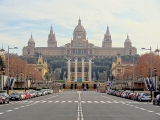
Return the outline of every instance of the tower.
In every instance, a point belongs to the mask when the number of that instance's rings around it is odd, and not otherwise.
[[[127,48],[131,47],[132,45],[132,43],[130,39],[129,40],[129,35],[127,33],[127,38],[124,43],[124,47]]]
[[[31,37],[28,42],[28,46],[31,47],[35,48],[35,42],[31,33]]]
[[[112,46],[112,42],[110,33],[109,28],[107,25],[107,30],[105,34],[104,33],[104,38],[102,43],[102,47],[105,48],[111,48]]]
[[[48,42],[47,40],[48,44],[48,47],[57,47],[57,43],[55,35],[55,33],[53,33],[53,29],[51,25],[50,32],[50,34],[48,36]]]

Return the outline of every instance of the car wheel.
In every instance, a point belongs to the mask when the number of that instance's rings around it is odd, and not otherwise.
[[[7,103],[5,102],[7,101],[3,100],[3,104]]]
[[[11,102],[9,101],[9,99],[7,103]]]

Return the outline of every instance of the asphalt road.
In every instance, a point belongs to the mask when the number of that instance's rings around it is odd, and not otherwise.
[[[151,103],[142,102],[138,102],[117,97],[105,94],[106,93],[98,93],[95,91],[76,91],[72,90],[74,91],[64,91],[60,93],[55,93],[51,95],[48,95],[36,98],[20,101],[11,101],[10,104],[0,105],[0,120],[160,120],[160,106],[156,106],[151,104]]]

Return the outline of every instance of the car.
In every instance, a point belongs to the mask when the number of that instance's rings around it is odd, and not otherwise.
[[[9,97],[10,96],[6,93],[0,93],[0,96],[2,99],[3,104],[8,103],[10,102]]]
[[[29,92],[31,96],[31,98],[37,97],[36,96],[35,91],[31,91]]]
[[[106,90],[100,90],[100,93],[106,93]]]
[[[42,92],[40,91],[36,91],[36,95],[37,97],[42,96]]]
[[[140,95],[138,97],[138,101],[141,101],[139,102],[144,101],[150,101],[151,103],[151,95],[148,93],[140,93]]]
[[[22,94],[18,92],[14,92],[9,96],[10,100],[18,100],[19,101],[23,99],[22,96]]]
[[[47,95],[48,94],[46,90],[47,89],[44,89],[40,90],[42,93],[42,95]]]
[[[18,92],[20,93],[23,100],[25,99],[25,95],[24,92]]]
[[[3,100],[1,96],[0,99],[0,104],[3,104]]]
[[[137,92],[138,93],[135,93],[133,100],[138,101],[138,96],[141,94]]]
[[[30,93],[29,92],[25,92],[24,95],[25,95],[25,99],[30,99],[31,97]]]
[[[160,105],[160,95],[159,93],[153,101],[154,106],[155,104]]]
[[[85,87],[84,86],[83,91],[87,91],[87,88]]]

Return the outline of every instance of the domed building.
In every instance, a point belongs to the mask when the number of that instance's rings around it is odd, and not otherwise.
[[[127,38],[124,43],[124,47],[112,47],[112,40],[108,25],[102,42],[102,46],[97,46],[92,43],[87,39],[86,38],[86,31],[84,27],[82,25],[81,20],[79,17],[78,23],[73,32],[73,38],[70,43],[65,44],[64,46],[58,47],[57,44],[56,36],[53,32],[52,26],[51,25],[50,31],[47,42],[48,46],[46,47],[35,47],[35,42],[32,35],[28,42],[28,46],[24,47],[23,50],[23,56],[33,57],[37,52],[42,54],[44,56],[53,56],[61,58],[64,57],[68,60],[68,81],[75,81],[79,80],[86,81],[91,81],[91,71],[92,59],[97,58],[101,58],[115,56],[119,53],[122,55],[133,55],[137,54],[137,50],[136,48],[132,46],[132,43],[127,34]]]

